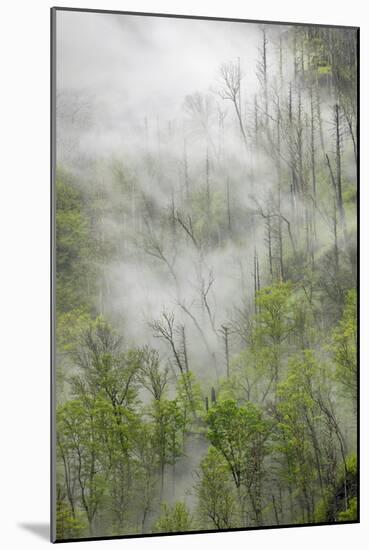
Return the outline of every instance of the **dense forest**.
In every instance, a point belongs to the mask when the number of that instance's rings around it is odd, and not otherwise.
[[[357,519],[357,306],[356,302],[357,136],[357,38],[355,29],[254,24],[253,38],[256,55],[244,61],[242,48],[233,59],[220,59],[208,88],[184,95],[173,118],[133,111],[129,145],[103,153],[80,135],[90,134],[100,105],[95,100],[60,85],[57,96],[56,255],[56,365],[57,387],[56,438],[57,471],[56,506],[57,539],[150,533],[162,533],[349,521]]]

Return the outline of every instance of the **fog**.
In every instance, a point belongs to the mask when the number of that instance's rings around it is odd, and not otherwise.
[[[196,92],[206,93],[216,86],[220,64],[241,57],[245,85],[251,98],[256,89],[257,81],[254,68],[258,52],[258,29],[252,24],[216,22],[150,17],[146,18],[84,13],[62,12],[58,16],[57,39],[57,89],[59,94],[72,96],[81,105],[78,113],[63,111],[64,97],[60,99],[58,106],[61,115],[60,128],[70,120],[82,124],[85,117],[88,121],[82,131],[79,125],[78,137],[82,142],[80,155],[97,154],[125,153],[131,146],[135,147],[140,138],[138,130],[143,130],[145,118],[153,134],[165,130],[169,122],[181,128],[183,124],[183,104],[185,96]],[[61,161],[66,151],[59,150],[58,154]],[[57,143],[64,141],[64,132]]]
[[[86,172],[93,171],[96,177],[96,159],[125,160],[138,179],[141,190],[145,192],[158,210],[169,208],[173,196],[176,203],[183,194],[183,151],[185,138],[189,166],[189,177],[197,186],[204,175],[208,141],[199,122],[186,112],[185,97],[195,93],[208,95],[212,110],[209,119],[209,128],[219,134],[216,106],[225,111],[225,126],[232,126],[234,117],[231,107],[219,97],[220,78],[219,69],[222,64],[239,58],[243,77],[242,85],[250,99],[256,93],[258,81],[255,69],[260,47],[260,31],[255,24],[156,18],[129,17],[121,15],[60,12],[57,26],[58,163],[77,172],[86,180]],[[156,263],[139,256],[126,259],[119,265],[108,266],[111,299],[103,310],[131,320],[125,328],[126,341],[137,345],[150,338],[149,320],[160,318],[162,311],[176,310],[176,321],[185,323],[196,339],[198,330],[178,306],[180,300],[199,317],[207,341],[215,353],[219,353],[216,337],[204,313],[199,292],[202,279],[216,272],[209,299],[217,328],[230,316],[233,305],[242,301],[243,288],[236,284],[241,272],[247,288],[251,285],[253,242],[243,250],[241,258],[238,247],[229,242],[216,251],[209,251],[198,266],[199,254],[189,246],[179,249],[176,243],[168,244],[173,249],[168,253],[175,257],[175,268],[179,280],[177,289],[166,269],[159,270]],[[238,133],[231,128],[227,136],[227,159],[221,161],[209,152],[211,187],[220,188],[219,208],[224,201],[224,185],[219,180],[226,177],[235,179],[230,185],[237,188],[237,198],[232,198],[234,208],[247,207],[251,185],[244,173],[246,169],[238,160],[239,153],[245,154]],[[165,170],[159,167],[160,175],[150,173],[135,159],[141,152],[164,157]],[[206,344],[200,342],[194,367],[200,376],[208,376],[204,372]],[[102,166],[101,181],[110,189],[112,174]],[[259,166],[264,190],[268,189],[268,167]],[[244,177],[241,185],[237,181],[240,170]],[[242,224],[251,229],[251,217]]]

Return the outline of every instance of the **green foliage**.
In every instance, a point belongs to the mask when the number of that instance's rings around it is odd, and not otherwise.
[[[355,454],[351,454],[346,460],[346,469],[347,473],[353,476],[356,476],[358,471],[357,466],[357,455]]]
[[[195,221],[194,226],[195,233],[198,237],[200,242],[205,242],[219,243],[219,228],[222,224],[225,225],[226,217],[226,212],[224,200],[224,195],[218,191],[213,191],[209,196],[208,191],[205,187],[191,195],[191,204]]]
[[[237,488],[244,482],[250,482],[255,468],[259,467],[267,451],[266,442],[269,432],[268,422],[263,419],[261,411],[256,405],[249,403],[239,407],[234,400],[227,400],[219,403],[209,410],[207,417],[208,430],[207,437],[214,447],[219,450],[227,462]]]
[[[57,540],[78,538],[82,536],[86,528],[86,524],[83,518],[81,513],[73,513],[67,503],[58,499],[56,507],[56,536]]]
[[[287,338],[294,328],[294,321],[291,308],[291,303],[292,287],[290,283],[280,283],[273,286],[264,288],[257,293],[256,303],[258,311],[256,318],[256,323],[255,334],[257,341],[264,345],[272,344],[273,345],[279,345]]]
[[[330,65],[327,65],[323,66],[318,66],[318,73],[324,75],[330,74],[332,73],[332,69]]]
[[[83,197],[74,180],[66,173],[59,170],[56,179],[56,300],[57,312],[66,312],[74,308],[91,307],[91,300],[94,283],[93,273],[90,260],[90,246],[89,221],[84,209]]]
[[[65,313],[60,313],[57,319],[56,334],[58,350],[59,352],[68,353],[73,351],[78,343],[78,339],[83,332],[87,330],[91,322],[91,317],[83,308],[76,308]]]
[[[122,407],[131,408],[137,397],[137,377],[142,364],[142,351],[134,349],[122,352],[122,339],[103,317],[99,317],[90,322],[87,329],[80,334],[77,345],[71,352],[71,356],[83,375],[76,375],[71,378],[72,389],[76,393],[88,391],[91,395],[101,394],[110,401],[118,416]]]
[[[246,498],[248,499],[251,507],[250,517],[252,522],[257,525],[262,525],[262,498],[261,481],[264,475],[263,462],[268,452],[267,440],[270,434],[270,423],[264,419],[261,409],[248,401],[244,406],[238,406],[234,400],[227,400],[219,403],[208,412],[207,421],[209,427],[207,436],[211,443],[222,455],[226,461],[238,494],[239,504],[241,508],[241,517],[244,522]]]
[[[352,185],[349,185],[345,191],[343,193],[343,199],[344,203],[348,205],[351,204],[356,207],[357,197],[357,190],[356,186]]]
[[[264,380],[269,379],[269,383],[265,384],[259,397],[263,402],[272,392],[275,400],[276,387],[283,372],[285,358],[288,348],[288,342],[296,328],[297,324],[296,315],[297,309],[293,294],[293,286],[289,283],[279,283],[272,286],[266,287],[257,292],[256,301],[257,312],[254,318],[252,333],[252,343],[251,350],[256,373],[259,378]]]
[[[177,532],[183,532],[190,531],[193,527],[194,523],[189,510],[183,502],[178,502],[174,504],[174,506],[170,507],[165,503],[162,504],[162,513],[154,527],[154,532],[164,533]]]
[[[207,454],[202,460],[200,464],[199,480],[195,486],[195,490],[198,500],[198,513],[205,523],[210,528],[225,529],[237,526],[237,499],[232,485],[232,481],[228,464],[223,455],[215,447],[210,447]]]
[[[301,496],[309,521],[312,521],[314,487],[320,466],[318,433],[321,411],[317,402],[319,397],[315,392],[315,383],[319,384],[319,367],[311,350],[306,351],[290,360],[286,380],[278,385],[277,422],[277,448],[285,458],[286,464],[282,475],[288,482],[293,484]]]
[[[133,455],[133,462],[135,490],[139,496],[137,507],[137,513],[141,515],[141,531],[145,532],[147,518],[154,510],[154,502],[157,494],[158,484],[158,478],[157,473],[160,466],[160,457],[158,453],[155,436],[155,429],[151,424],[141,423],[137,426],[134,436]],[[130,495],[130,502],[132,506],[133,495]],[[128,480],[128,486],[132,480]]]
[[[357,521],[357,457],[355,453],[345,458],[345,462],[340,464],[336,483],[332,486],[330,491],[326,490],[323,498],[319,500],[315,508],[314,515],[314,521],[321,522],[346,521]]]
[[[339,521],[356,521],[358,517],[357,502],[357,497],[354,497],[349,500],[348,507],[348,509],[339,513],[338,517]]]
[[[182,451],[182,441],[181,434],[184,427],[185,418],[176,400],[163,400],[154,402],[152,406],[152,416],[154,423],[154,442],[156,446],[160,462],[163,468],[167,464],[174,464],[181,455]]]
[[[336,493],[346,494],[348,490],[348,479],[350,468],[355,468],[354,461],[346,457],[346,445],[332,400],[332,370],[329,365],[318,359],[312,350],[306,350],[290,359],[286,380],[279,384],[276,414],[276,449],[282,454],[284,465],[280,476],[294,486],[302,504],[302,511],[310,521],[337,521],[337,512]],[[337,465],[339,455],[346,468],[340,472]],[[351,481],[352,491],[356,494],[355,482]]]
[[[330,506],[329,505],[328,499],[330,495],[324,495],[324,498],[321,498],[316,505],[314,509],[314,522],[320,523],[324,523],[329,521]]]
[[[357,299],[356,292],[354,289],[347,293],[344,311],[338,326],[333,332],[332,351],[336,368],[336,379],[343,385],[346,395],[348,394],[355,403],[357,394]]]
[[[82,503],[91,531],[93,521],[100,503],[107,488],[108,468],[107,470],[106,439],[111,434],[105,430],[110,426],[111,411],[106,401],[85,396],[84,398],[71,400],[57,408],[57,433],[58,455],[62,459],[69,485],[72,476],[78,480],[78,492],[81,496]]]
[[[181,410],[184,421],[184,429],[190,426],[198,416],[204,417],[203,397],[200,385],[196,378],[195,374],[190,371],[179,374],[177,385],[176,384],[177,403]]]

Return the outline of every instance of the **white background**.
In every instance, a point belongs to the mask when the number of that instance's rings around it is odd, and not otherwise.
[[[31,550],[48,545],[49,495],[49,8],[54,4],[47,0],[9,0],[0,7],[0,129],[1,135],[0,190],[0,326],[0,387],[0,546],[6,549]],[[369,432],[368,428],[369,406],[367,363],[369,339],[367,335],[369,303],[365,273],[368,266],[369,210],[368,164],[369,22],[364,0],[259,0],[252,2],[232,0],[141,0],[119,1],[69,0],[64,6],[187,14],[296,22],[339,24],[361,26],[361,164],[362,245],[361,324],[362,346],[361,375],[361,420],[362,428],[361,451],[361,524],[237,533],[200,535],[79,543],[78,548],[90,547],[105,549],[123,547],[128,550],[164,550],[175,547],[180,550],[191,546],[193,550],[231,546],[236,550],[240,548],[319,550],[327,547],[335,550],[367,548],[369,539]]]

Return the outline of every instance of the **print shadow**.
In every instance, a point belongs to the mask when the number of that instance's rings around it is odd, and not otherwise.
[[[50,531],[49,524],[47,523],[22,523],[18,524],[19,527],[32,533],[45,540],[49,540],[50,535]]]

